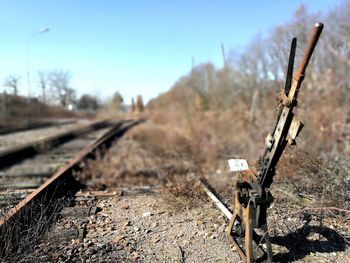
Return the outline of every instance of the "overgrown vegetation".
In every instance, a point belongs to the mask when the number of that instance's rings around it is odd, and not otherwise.
[[[349,174],[350,168],[350,163],[342,157],[330,160],[329,161],[325,160],[317,154],[300,149],[289,149],[286,152],[280,163],[278,168],[280,175],[280,179],[284,181],[292,179],[294,182],[292,185],[292,192],[300,196],[308,196],[316,206],[335,206],[341,208],[350,209],[350,198],[349,194],[350,186],[350,178]]]
[[[344,1],[342,5],[325,15],[309,14],[303,5],[296,11],[293,21],[275,28],[266,36],[257,36],[243,52],[231,51],[226,60],[226,67],[217,70],[211,63],[195,66],[188,75],[183,77],[167,92],[150,102],[148,106],[154,112],[164,111],[182,113],[183,118],[188,120],[188,126],[196,128],[203,120],[203,116],[215,114],[221,118],[226,114],[228,118],[220,121],[224,127],[227,122],[235,123],[233,129],[225,129],[230,136],[235,137],[245,134],[241,139],[241,144],[254,144],[263,140],[267,130],[271,128],[275,109],[279,92],[283,87],[290,43],[293,36],[298,38],[297,65],[313,25],[317,21],[325,22],[325,28],[315,52],[306,72],[306,77],[301,90],[298,109],[298,114],[306,125],[301,135],[301,144],[310,150],[320,153],[324,158],[328,159],[343,155],[345,141],[342,135],[346,130],[346,121],[350,96],[349,62],[350,54],[350,23],[349,19],[350,1]],[[256,153],[245,149],[241,154],[251,157]],[[216,131],[221,132],[222,127],[215,127]],[[230,151],[231,156],[238,153]],[[205,132],[213,127],[208,126]],[[169,117],[169,122],[174,119]],[[230,141],[225,144],[230,146]]]
[[[298,64],[313,24],[317,21],[325,22],[325,28],[306,73],[306,77],[300,92],[297,114],[305,124],[296,148],[289,147],[279,166],[275,180],[299,181],[295,191],[304,194],[315,193],[315,197],[324,204],[350,208],[349,200],[346,196],[349,189],[349,163],[350,157],[348,136],[350,113],[348,107],[350,99],[350,81],[348,73],[350,69],[350,23],[349,19],[350,1],[346,1],[325,15],[308,13],[304,5],[294,12],[294,20],[274,28],[268,35],[259,35],[241,52],[231,50],[222,69],[217,69],[210,63],[194,66],[190,73],[177,81],[171,89],[148,104],[149,117],[156,125],[171,134],[178,133],[186,137],[186,149],[179,150],[183,154],[188,153],[194,161],[197,174],[212,174],[211,183],[215,184],[224,177],[227,170],[226,159],[237,157],[255,160],[261,155],[266,134],[272,128],[280,90],[283,88],[291,40],[295,35],[298,39],[296,66]],[[173,141],[168,147],[174,149],[180,149],[180,142]],[[165,137],[157,136],[155,131],[154,138],[159,142]]]

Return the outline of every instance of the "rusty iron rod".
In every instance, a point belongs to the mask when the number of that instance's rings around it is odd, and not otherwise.
[[[315,23],[314,27],[308,42],[302,58],[300,62],[299,66],[293,78],[298,81],[300,77],[304,75],[308,64],[310,60],[317,43],[323,29],[324,25],[321,23]]]
[[[227,218],[230,219],[232,216],[232,214],[228,209],[219,199],[202,181],[200,181],[200,183],[203,189],[210,198],[214,203]]]

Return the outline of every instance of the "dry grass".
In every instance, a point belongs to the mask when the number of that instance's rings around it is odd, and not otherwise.
[[[0,228],[0,262],[36,262],[36,260],[30,258],[30,252],[35,248],[35,244],[41,239],[42,234],[48,231],[51,225],[57,218],[62,208],[68,205],[70,201],[65,198],[61,198],[48,200],[44,196],[43,198],[26,207],[24,211],[22,211],[21,216],[11,220],[11,222]]]
[[[350,185],[350,175],[349,177],[350,167],[349,162],[342,158],[326,160],[317,154],[300,149],[294,149],[288,151],[282,159],[279,165],[279,173],[278,180],[288,180],[293,182],[294,193],[311,197],[317,205],[330,206],[334,206],[347,209],[350,209],[350,199],[349,195]]]
[[[150,185],[156,186],[166,183],[166,178],[173,174],[181,174],[189,172],[193,170],[194,166],[188,154],[187,150],[189,143],[184,137],[176,134],[166,135],[162,128],[153,128],[151,124],[147,122],[141,126],[138,126],[129,131],[129,133],[113,147],[110,150],[103,158],[97,156],[96,160],[86,163],[83,172],[77,175],[83,179],[88,179],[96,187],[102,188],[106,186],[111,187],[135,186]],[[173,142],[178,145],[177,151],[174,151]],[[179,151],[180,148],[185,150]]]

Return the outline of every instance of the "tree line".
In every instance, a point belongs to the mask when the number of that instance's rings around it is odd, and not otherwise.
[[[347,141],[344,136],[347,131],[347,121],[350,117],[349,103],[350,96],[350,0],[346,0],[325,14],[311,14],[303,4],[295,11],[293,18],[289,22],[276,26],[266,34],[257,34],[243,50],[231,49],[225,59],[223,68],[217,68],[211,63],[207,63],[193,66],[189,73],[178,80],[169,91],[150,101],[148,107],[153,111],[168,109],[172,112],[183,112],[183,116],[189,116],[192,123],[196,120],[201,121],[201,116],[230,116],[228,122],[243,123],[235,132],[239,129],[245,129],[244,134],[249,134],[251,140],[255,141],[264,136],[271,126],[280,91],[284,88],[284,84],[292,37],[297,37],[298,41],[296,54],[295,67],[298,65],[307,41],[315,22],[323,22],[325,27],[309,64],[299,97],[298,112],[306,124],[301,138],[309,147],[325,156],[333,156],[345,151]]]
[[[79,109],[90,110],[96,110],[101,107],[101,103],[98,98],[92,95],[88,94],[84,94],[78,98],[76,92],[76,90],[72,87],[70,82],[72,77],[70,71],[60,70],[53,70],[49,71],[38,71],[38,80],[37,85],[40,91],[37,97],[42,103],[50,105],[60,105],[64,108],[69,109],[74,106]],[[10,89],[10,93],[17,97],[18,94],[19,84],[21,80],[21,77],[17,75],[8,75],[4,81],[3,86]],[[121,96],[119,93],[115,96]]]
[[[319,94],[326,95],[336,91],[340,99],[339,104],[349,100],[350,66],[350,1],[346,0],[325,15],[309,13],[306,7],[302,4],[294,13],[293,19],[289,22],[275,27],[267,35],[257,34],[243,50],[231,49],[225,59],[224,68],[217,69],[211,62],[194,66],[189,74],[179,79],[173,86],[170,91],[150,102],[151,107],[161,107],[172,104],[182,104],[189,101],[189,107],[195,107],[204,110],[213,110],[231,107],[236,98],[242,99],[247,103],[251,103],[254,97],[259,97],[271,91],[277,91],[283,87],[292,37],[297,37],[298,43],[296,58],[296,67],[301,56],[309,35],[315,22],[324,22],[325,28],[308,68],[306,83],[307,89]]]

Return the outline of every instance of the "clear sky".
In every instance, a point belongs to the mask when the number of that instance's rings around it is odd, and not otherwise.
[[[169,89],[180,77],[188,73],[191,67],[193,55],[196,64],[211,61],[219,68],[223,66],[220,46],[222,42],[226,49],[243,47],[259,32],[266,33],[274,26],[292,19],[294,10],[303,2],[310,12],[325,12],[339,3],[341,0],[291,0],[287,1],[257,0],[246,1],[224,0],[209,1],[203,0],[158,1],[80,0],[0,0],[0,84],[8,74],[21,75],[20,94],[27,94],[26,72],[27,68],[26,47],[29,36],[40,28],[49,27],[50,32],[34,36],[30,45],[30,53],[31,91],[38,93],[37,80],[37,70],[63,69],[72,73],[72,87],[76,89],[78,94],[88,93],[105,98],[118,90],[124,97],[128,104],[132,96],[143,95],[146,101]]]

